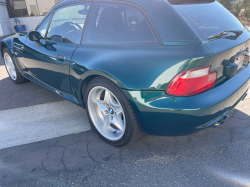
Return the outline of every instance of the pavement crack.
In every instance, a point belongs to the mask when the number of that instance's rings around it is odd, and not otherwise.
[[[62,156],[61,156],[60,160],[63,166],[64,170],[68,171],[67,170],[66,163],[64,161],[65,151],[67,147],[68,146],[58,146],[57,143],[58,145],[58,140],[55,142],[56,143],[48,147],[46,154],[46,156],[45,160],[49,160],[49,153],[51,149],[51,148],[55,147],[53,148],[63,148],[62,152]],[[42,169],[48,173],[50,173],[50,174],[54,172],[49,171],[49,168],[48,170],[44,163],[44,160],[41,161]]]
[[[67,147],[68,146],[65,146],[62,151],[61,162],[65,171],[68,171],[65,161],[64,162],[65,151]]]
[[[88,156],[93,162],[99,165],[99,163],[96,159],[95,161],[94,157],[90,154],[89,149],[89,141],[86,145],[86,148]]]
[[[233,142],[235,129],[230,129],[230,138],[228,142],[226,144],[217,155],[218,158],[222,153],[228,149],[228,148]]]
[[[76,144],[82,141],[83,140],[79,140],[73,143],[66,145],[58,145],[58,140],[55,142],[56,143],[48,147],[46,154],[46,156],[45,160],[49,160],[50,158],[49,154],[52,148],[62,148],[62,152],[61,154],[60,161],[63,167],[63,170],[68,171],[68,169],[66,163],[64,159],[66,150],[68,146],[71,146]],[[41,166],[42,164],[42,169],[48,173],[54,173],[50,171],[46,166],[44,162],[44,160],[42,160]]]
[[[84,177],[83,181],[85,182],[92,176],[93,176],[98,169],[100,165],[100,163],[96,160],[94,158],[90,153],[89,150],[89,141],[86,145],[86,148],[88,156],[96,165],[97,163],[97,166],[85,177]]]
[[[42,159],[41,163],[42,169],[46,172],[50,174],[53,173],[47,169],[44,164],[44,161]]]

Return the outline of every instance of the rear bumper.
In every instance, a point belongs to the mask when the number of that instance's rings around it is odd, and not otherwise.
[[[244,97],[250,85],[250,67],[246,67],[240,72],[232,78],[223,84],[199,95],[187,97],[175,97],[166,95],[164,91],[138,91],[122,90],[129,99],[137,115],[143,129],[147,134],[154,135],[169,135],[171,136],[188,134],[193,132],[213,125],[219,121],[239,103]]]

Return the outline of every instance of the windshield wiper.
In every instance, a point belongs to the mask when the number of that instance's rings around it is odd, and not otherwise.
[[[217,34],[211,36],[207,38],[209,39],[218,38],[219,38],[225,35],[228,35],[228,32],[234,33],[237,35],[235,36],[240,36],[243,32],[244,31],[236,30],[232,30],[228,31],[224,31]]]

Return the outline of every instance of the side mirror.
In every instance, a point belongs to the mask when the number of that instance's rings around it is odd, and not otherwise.
[[[41,40],[39,39],[43,39],[43,38],[39,32],[35,31],[32,31],[28,33],[28,39],[32,41],[37,42]]]
[[[64,38],[62,36],[56,35],[54,35],[50,37],[51,41],[54,42],[59,43],[63,43],[64,42]]]

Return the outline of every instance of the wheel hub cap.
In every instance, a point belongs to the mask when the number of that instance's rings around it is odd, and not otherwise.
[[[100,86],[97,86],[92,89],[89,93],[88,98],[88,110],[92,121],[94,125],[100,134],[106,138],[110,140],[115,141],[119,140],[124,134],[125,132],[126,124],[124,112],[122,107],[118,100],[112,92],[105,88]]]
[[[109,112],[111,115],[115,113],[114,112],[112,108],[107,109],[109,110]]]

